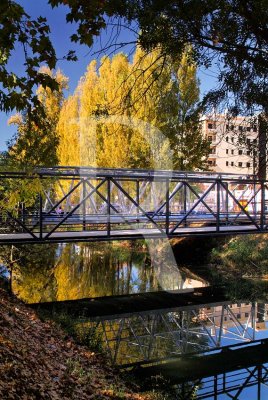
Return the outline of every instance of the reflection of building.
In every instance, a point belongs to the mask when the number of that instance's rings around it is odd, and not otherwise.
[[[222,306],[207,307],[202,309],[200,309],[199,318],[209,321],[212,316],[213,320],[213,325],[220,326],[222,321],[224,329],[229,328],[236,324],[246,325],[249,327],[255,328],[256,331],[263,330],[267,330],[266,323],[268,312],[268,304],[260,303],[235,303],[230,305],[229,303],[222,315]]]
[[[264,303],[257,303],[256,318],[256,330],[258,331],[267,329],[266,324],[266,319],[268,312],[268,305]]]
[[[202,128],[204,136],[207,137],[210,143],[210,154],[208,160],[209,165],[211,169],[217,172],[236,173],[251,174],[255,172],[256,163],[257,139],[257,124],[252,118],[239,116],[231,120],[227,119],[227,116],[223,114],[217,114],[212,117],[206,116],[202,117]]]

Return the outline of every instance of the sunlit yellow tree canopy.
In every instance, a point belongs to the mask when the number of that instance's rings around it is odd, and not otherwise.
[[[57,130],[59,138],[58,157],[62,165],[88,165],[104,167],[121,168],[131,167],[136,168],[154,168],[155,149],[162,154],[163,166],[170,165],[182,169],[205,168],[209,145],[202,136],[199,120],[200,116],[198,107],[199,97],[199,83],[196,76],[196,67],[191,57],[190,48],[179,65],[168,58],[163,57],[160,52],[156,50],[147,54],[138,47],[131,61],[122,53],[116,55],[111,58],[103,57],[99,69],[96,60],[90,63],[85,74],[81,79],[74,95],[66,99],[61,110]],[[165,158],[170,157],[169,164],[165,162]],[[164,150],[164,146],[169,148]]]

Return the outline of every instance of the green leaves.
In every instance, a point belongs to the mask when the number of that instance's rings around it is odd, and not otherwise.
[[[23,8],[14,1],[2,0],[0,8],[0,80],[3,88],[0,94],[0,111],[8,112],[14,109],[20,110],[27,109],[36,104],[35,90],[38,85],[43,83],[44,79],[39,73],[40,66],[44,62],[51,68],[55,67],[57,59],[53,46],[48,35],[50,30],[45,18],[41,17],[34,21],[25,13]],[[8,64],[14,51],[18,46],[22,46],[25,58],[24,67],[24,76],[19,77],[13,71],[8,68]],[[47,83],[54,91],[55,87],[52,79]]]
[[[59,86],[53,76],[45,75],[39,72],[41,66],[45,64],[51,69],[56,68],[57,57],[52,43],[49,36],[50,32],[50,28],[45,17],[40,16],[36,19],[32,19],[17,2],[8,0],[2,0],[0,6],[0,81],[1,85],[0,96],[0,111],[9,112],[15,109],[19,111],[35,109],[35,113],[29,113],[29,118],[36,122],[39,118],[39,126],[42,122],[44,114],[44,109],[38,98],[35,94],[36,89],[40,85],[53,91],[59,90]],[[22,62],[22,71],[21,76],[17,75],[9,66],[12,59],[16,57],[16,50],[22,47],[24,55],[24,63]],[[77,59],[75,52],[71,50],[64,58],[69,61],[76,61]]]
[[[225,98],[233,92],[237,108],[241,113],[241,106],[245,104],[248,111],[251,107],[258,106],[268,109],[267,91],[268,35],[267,23],[268,13],[267,0],[246,1],[242,0],[204,0],[183,0],[179,2],[156,0],[152,1],[122,0],[48,0],[52,7],[63,5],[68,6],[67,22],[78,22],[77,32],[71,36],[71,41],[91,45],[94,37],[106,26],[107,16],[115,17],[114,24],[118,20],[118,27],[120,27],[120,18],[124,18],[129,23],[134,21],[139,32],[138,42],[144,50],[151,51],[161,46],[164,53],[175,59],[180,59],[186,47],[190,44],[193,49],[194,61],[200,66],[208,68],[215,63],[220,66],[221,70],[218,75],[220,86],[219,90],[213,92],[213,96],[208,96],[207,100],[215,102]]]
[[[78,59],[75,53],[76,52],[72,50],[71,49],[65,57],[64,55],[64,59],[66,59],[68,61],[77,61]]]

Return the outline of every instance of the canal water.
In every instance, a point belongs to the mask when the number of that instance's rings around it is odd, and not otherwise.
[[[263,400],[268,399],[268,303],[267,298],[268,286],[266,282],[227,280],[222,278],[225,300],[213,298],[200,305],[184,304],[176,308],[111,315],[107,318],[86,318],[81,314],[75,323],[78,330],[90,332],[90,337],[101,342],[101,346],[106,349],[111,361],[115,365],[128,370],[134,369],[144,377],[148,376],[148,386],[154,386],[151,376],[160,374],[172,389],[171,399],[218,399]],[[178,293],[200,296],[206,287],[213,286],[215,278],[204,268],[178,263],[180,255],[176,254],[173,260],[163,245],[160,251],[144,241],[130,243],[52,244],[45,246],[36,245],[17,248],[2,250],[7,252],[6,257],[12,266],[12,291],[26,303],[39,303],[144,293],[158,292],[162,290]],[[2,265],[0,273],[7,274]]]

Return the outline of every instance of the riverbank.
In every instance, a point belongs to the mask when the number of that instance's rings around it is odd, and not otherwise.
[[[69,337],[53,322],[42,322],[32,310],[2,288],[0,288],[0,393],[0,399],[29,400],[39,399],[60,400],[90,400],[120,399],[137,400],[150,400],[157,397],[147,394],[139,394],[137,388],[129,387],[123,381],[109,366],[104,356],[96,354],[85,347],[77,345],[73,339]]]
[[[210,262],[214,264],[226,274],[231,276],[249,278],[267,279],[268,271],[268,241],[267,243],[268,236],[265,234],[260,235],[252,234],[253,235],[235,236],[231,237],[223,243],[221,243],[211,251],[210,258]]]

